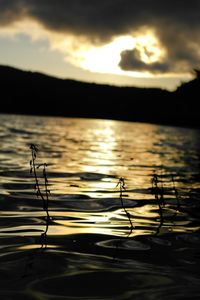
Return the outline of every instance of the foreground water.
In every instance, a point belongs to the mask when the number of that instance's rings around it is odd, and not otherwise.
[[[100,300],[117,299],[165,299],[200,299],[200,238],[199,234],[200,218],[200,134],[198,130],[134,123],[103,120],[72,119],[0,115],[0,294],[0,299],[45,300],[74,299],[96,299]],[[36,163],[48,163],[47,172],[51,194],[49,202],[50,221],[46,217],[41,198],[36,196],[34,189],[34,176],[29,172],[31,155],[29,147],[31,143],[37,144],[39,148]],[[125,178],[126,189],[120,198],[118,180],[121,177]],[[44,183],[41,168],[37,169],[41,188]],[[152,190],[152,178],[155,184]]]

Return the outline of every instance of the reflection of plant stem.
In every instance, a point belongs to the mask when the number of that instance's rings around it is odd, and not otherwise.
[[[180,197],[177,189],[175,185],[175,182],[173,174],[172,176],[172,182],[173,186],[172,190],[174,191],[177,202],[177,211],[181,210],[180,209]]]
[[[120,177],[116,187],[119,186],[120,192],[120,197],[121,205],[128,219],[130,224],[130,228],[131,230],[128,236],[131,234],[134,227],[132,222],[131,220],[131,216],[127,210],[126,209],[124,205],[123,198],[123,191],[125,191],[125,181],[123,177]]]
[[[156,231],[156,235],[159,234],[161,228],[164,222],[164,219],[162,209],[162,205],[164,205],[164,191],[163,186],[162,184],[161,189],[158,185],[159,179],[158,181],[158,176],[155,172],[153,175],[152,182],[152,194],[154,195],[157,202],[159,208],[160,222],[158,227]]]
[[[30,162],[30,173],[32,173],[34,174],[35,182],[35,188],[37,197],[39,197],[42,199],[43,203],[43,208],[46,213],[46,226],[45,230],[42,234],[41,236],[42,240],[42,247],[43,249],[43,245],[46,244],[46,237],[48,229],[50,219],[49,210],[48,212],[49,198],[50,191],[48,188],[48,180],[46,170],[47,164],[45,163],[37,165],[36,165],[35,161],[37,157],[37,155],[38,149],[36,145],[32,144],[30,146],[31,151],[32,159]],[[42,165],[43,169],[44,187],[44,195],[41,190],[40,185],[38,178],[37,171]],[[44,239],[44,243],[43,241]]]
[[[49,223],[47,219],[46,220],[46,229],[45,230],[41,235],[40,244],[41,242],[41,249],[46,248],[47,248],[47,235],[48,227]]]

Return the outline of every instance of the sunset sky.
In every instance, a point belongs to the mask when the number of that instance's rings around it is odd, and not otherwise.
[[[192,69],[200,67],[200,0],[185,1],[181,0],[166,1],[154,0],[41,0],[0,0],[0,64],[18,67],[25,70],[38,71],[63,78],[68,78],[85,81],[110,84],[168,88],[172,90],[183,82],[192,79]]]

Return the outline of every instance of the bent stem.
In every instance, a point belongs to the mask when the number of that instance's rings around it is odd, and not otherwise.
[[[41,234],[42,239],[46,240],[46,236],[48,229],[50,219],[49,210],[48,212],[49,199],[50,191],[48,188],[48,180],[46,170],[47,164],[45,163],[36,165],[35,161],[37,157],[38,148],[36,145],[32,144],[30,146],[32,159],[30,161],[30,173],[34,175],[35,183],[34,188],[36,192],[37,197],[39,197],[42,199],[43,203],[43,208],[46,213],[46,226],[45,231]],[[42,193],[40,185],[38,178],[37,171],[40,167],[43,167],[44,188],[44,194]]]
[[[120,197],[121,205],[129,221],[130,225],[131,232],[128,234],[130,235],[134,227],[132,222],[131,220],[131,216],[130,214],[126,209],[124,205],[123,198],[123,191],[125,191],[125,181],[123,177],[120,177],[118,182],[116,186],[117,187],[119,186],[120,193]]]

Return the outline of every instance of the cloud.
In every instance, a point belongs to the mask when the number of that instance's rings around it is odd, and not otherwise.
[[[129,50],[122,51],[121,56],[121,60],[119,64],[122,69],[127,71],[148,72],[156,74],[175,73],[179,74],[188,73],[197,66],[199,66],[200,58],[200,54],[199,49],[195,49],[194,45],[190,45],[190,43],[182,43],[180,40],[176,43],[167,49],[168,53],[163,59],[149,63],[145,63],[142,59],[141,51],[136,48]],[[151,58],[151,51],[149,55]],[[179,47],[182,46],[182,49]]]
[[[167,63],[162,63],[158,62],[148,63],[143,62],[140,56],[140,51],[136,49],[132,49],[134,50],[127,50],[122,52],[121,57],[120,67],[124,70],[130,71],[134,70],[139,71],[143,71],[141,72],[148,71],[154,73],[161,73],[170,72],[169,67]]]
[[[148,71],[154,73],[187,73],[193,68],[197,68],[200,60],[200,53],[199,48],[200,38],[199,34],[200,28],[200,0],[194,0],[187,1],[177,0],[162,1],[158,0],[91,0],[44,0],[40,1],[32,0],[0,0],[0,26],[7,26],[28,17],[40,23],[45,29],[54,33],[72,35],[78,38],[83,38],[93,44],[98,45],[108,43],[115,37],[129,34],[134,36],[146,30],[152,30],[165,54],[159,61],[155,61],[147,64],[141,59],[141,51],[137,48],[130,50],[125,49],[121,54],[120,67],[125,70],[134,71]],[[147,47],[146,54],[149,51]]]

